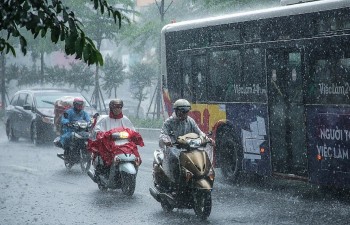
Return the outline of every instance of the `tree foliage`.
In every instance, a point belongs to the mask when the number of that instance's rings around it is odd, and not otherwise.
[[[146,87],[150,87],[152,84],[153,79],[157,77],[155,69],[153,64],[149,64],[137,63],[135,65],[131,66],[129,80],[130,78],[130,90],[134,99],[138,101],[137,114],[137,118],[139,114],[139,109],[142,101],[146,100],[149,93],[149,92]]]
[[[45,37],[50,30],[52,42],[64,41],[66,54],[71,55],[75,55],[77,59],[81,59],[88,64],[96,64],[103,65],[103,59],[101,54],[95,46],[92,40],[86,36],[82,28],[83,24],[79,21],[74,12],[67,7],[59,0],[43,0],[39,1],[33,0],[0,0],[0,31],[7,31],[7,38],[0,36],[0,51],[7,53],[11,52],[16,57],[16,52],[10,41],[11,37],[18,39],[21,47],[21,51],[25,54],[27,53],[27,40],[20,30],[21,26],[30,32],[35,39],[38,35]],[[98,9],[102,14],[106,13],[113,18],[115,23],[118,23],[120,27],[123,16],[120,11],[109,5],[106,0],[91,0],[94,9]]]
[[[124,71],[123,71],[125,68],[121,62],[110,57],[106,57],[104,66],[102,69],[104,73],[104,76],[102,77],[103,81],[103,85],[102,86],[103,88],[107,93],[110,98],[112,95],[113,90],[114,92],[114,97],[117,97],[117,88],[124,82],[126,75]]]

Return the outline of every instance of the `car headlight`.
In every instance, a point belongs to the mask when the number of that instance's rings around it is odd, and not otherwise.
[[[52,124],[54,124],[54,118],[50,117],[44,117],[46,116],[42,117],[42,121],[45,123]]]

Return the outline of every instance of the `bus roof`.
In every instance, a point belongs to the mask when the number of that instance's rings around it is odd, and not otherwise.
[[[293,15],[302,14],[320,11],[325,11],[333,9],[349,7],[350,5],[350,0],[321,0],[317,1],[292,5],[275,7],[271,8],[253,11],[244,12],[220,16],[201,19],[192,20],[169,24],[163,27],[162,32],[163,33],[191,29],[224,24],[242,22],[262,19]]]

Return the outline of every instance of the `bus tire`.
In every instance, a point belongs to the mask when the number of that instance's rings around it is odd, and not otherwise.
[[[217,135],[216,147],[218,152],[220,155],[220,159],[219,166],[220,164],[222,174],[225,179],[229,181],[236,182],[242,169],[243,150],[237,137],[235,137],[232,127],[225,125],[219,129]]]

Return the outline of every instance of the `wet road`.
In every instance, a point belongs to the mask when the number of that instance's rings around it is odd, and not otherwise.
[[[157,141],[153,139],[145,139],[145,147],[140,148],[140,153],[144,162],[139,169],[135,194],[131,197],[124,196],[120,190],[105,192],[101,192],[87,175],[81,173],[79,165],[74,166],[71,171],[67,171],[62,160],[55,155],[62,150],[51,145],[46,145],[35,147],[27,140],[21,140],[16,143],[10,143],[4,135],[3,125],[0,125],[0,225],[29,224],[85,224],[165,224],[169,225],[178,224],[350,224],[350,197],[345,193],[336,194],[319,190],[305,183],[293,181],[253,182],[243,182],[237,186],[224,182],[217,169],[217,177],[212,195],[213,201],[212,213],[207,221],[201,221],[196,218],[193,210],[176,210],[168,214],[162,211],[160,204],[153,199],[149,193],[148,189],[152,183],[152,176],[151,167],[153,150],[157,147]]]

